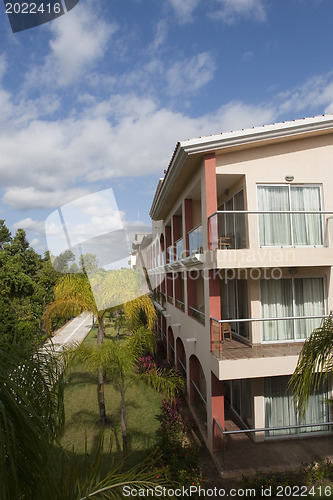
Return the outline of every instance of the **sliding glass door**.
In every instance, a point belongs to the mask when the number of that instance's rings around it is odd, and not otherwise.
[[[296,317],[296,319],[265,321],[262,324],[262,338],[263,342],[286,341],[305,339],[311,334],[314,329],[320,326],[321,318],[298,319],[297,316],[323,316],[325,312],[324,285],[322,277],[315,278],[289,278],[277,280],[261,280],[260,285],[262,314],[262,318],[273,318]]]
[[[231,279],[233,280],[221,281],[221,291],[222,319],[230,319],[230,323],[232,331],[246,338],[249,338],[249,327],[247,322],[232,322],[233,319],[241,319],[248,318],[248,307],[247,284],[247,280],[241,280]]]
[[[327,384],[325,384],[311,394],[309,400],[304,417],[298,417],[292,393],[288,386],[289,376],[281,376],[279,377],[270,377],[265,379],[264,384],[265,425],[265,427],[279,427],[306,424],[323,423],[329,421],[329,410],[327,402],[328,394]],[[266,431],[266,436],[292,435],[309,432],[327,431],[328,427],[324,425],[322,426],[313,426],[298,428]]]
[[[244,191],[242,190],[220,206],[217,209],[226,212],[219,215],[219,237],[229,237],[230,239],[231,248],[237,249],[246,248],[245,216],[244,214],[231,213],[234,211],[244,211]]]
[[[260,185],[257,187],[258,197],[258,210],[268,212],[263,214],[259,214],[259,236],[260,246],[314,246],[323,245],[323,226],[322,215],[308,212],[321,211],[321,191],[320,186],[274,185]],[[288,213],[270,214],[271,211],[300,211],[305,213],[292,214]]]

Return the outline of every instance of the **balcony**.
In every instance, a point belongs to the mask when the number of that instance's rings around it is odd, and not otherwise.
[[[234,325],[257,323],[261,323],[262,335],[262,346],[269,345],[287,345],[298,344],[303,341],[311,334],[314,329],[319,327],[323,319],[328,318],[330,315],[308,315],[304,316],[291,316],[271,318],[257,318],[227,319],[219,320],[215,318],[210,318],[211,322],[211,352],[218,357],[224,353],[224,349],[228,347],[229,342],[225,342],[222,325],[226,324],[231,325],[231,334],[228,336],[230,341],[236,329]],[[298,332],[302,329],[306,334],[302,338],[295,335],[296,328]],[[284,331],[285,337],[276,339],[276,331]],[[283,322],[283,327],[279,323]],[[236,336],[239,338],[242,336]]]
[[[202,254],[203,252],[203,239],[202,224],[200,224],[188,232],[189,240],[189,255],[191,256],[197,254]]]
[[[229,210],[227,211],[217,211],[209,217],[209,248],[213,250],[236,249],[271,247],[333,247],[333,212],[323,211],[288,210],[261,211]],[[250,245],[248,239],[247,234],[251,234]],[[252,241],[255,233],[257,241]]]
[[[201,324],[205,325],[205,313],[195,308],[191,307],[189,307],[189,312],[190,316],[200,322]]]
[[[185,304],[182,300],[176,299],[176,307],[184,312],[185,310]]]
[[[184,254],[184,245],[183,238],[181,238],[175,242],[175,252],[176,260],[180,260],[183,258]]]

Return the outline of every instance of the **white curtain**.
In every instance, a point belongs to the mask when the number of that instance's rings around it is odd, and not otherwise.
[[[278,317],[317,316],[323,316],[325,313],[324,290],[323,278],[319,277],[317,278],[301,278],[273,280],[261,280],[261,292],[262,318]],[[310,319],[267,321],[262,322],[262,341],[278,341],[294,339],[303,339],[308,338],[315,328],[319,327],[321,323],[321,319]]]
[[[261,280],[261,292],[262,318],[288,317],[293,316],[293,311],[292,284],[291,279],[282,279],[278,280]],[[281,320],[277,321],[262,321],[262,341],[278,341],[292,339],[293,337],[293,320]]]
[[[311,394],[309,398],[304,417],[300,419],[299,424],[307,423],[305,424],[327,422],[329,419],[329,409],[328,404],[324,402],[328,397],[327,384],[315,394]],[[317,432],[319,431],[328,430],[327,426],[313,426],[309,427],[306,427],[299,429],[299,432]]]
[[[287,390],[288,377],[271,377],[265,379],[264,387],[265,417],[265,427],[277,427],[297,425],[297,417],[291,394]],[[270,436],[294,434],[298,431],[295,429],[287,429],[283,430],[278,430],[266,431],[266,436]]]
[[[305,416],[298,420],[297,414],[292,395],[288,388],[289,377],[285,376],[279,377],[270,377],[265,379],[264,386],[265,418],[265,427],[278,427],[291,425],[319,423],[328,421],[329,417],[328,406],[325,400],[328,396],[327,389],[327,384],[321,387],[319,391],[310,395],[309,402],[306,411]],[[327,426],[312,426],[296,429],[290,429],[275,431],[267,431],[266,435],[270,436],[283,435],[307,432],[315,432],[327,430]]]
[[[290,214],[259,214],[259,230],[260,246],[286,246],[291,245],[291,235]],[[258,186],[258,207],[259,211],[268,211],[289,210],[289,186]]]
[[[318,214],[296,214],[292,216],[293,235],[294,245],[298,246],[307,245],[323,245],[322,224],[322,216]],[[291,210],[319,211],[321,207],[320,194],[320,190],[319,186],[290,186],[291,200]]]
[[[295,278],[294,281],[295,309],[295,316],[317,316],[325,314],[324,291],[323,278]],[[295,320],[295,339],[303,339],[308,338],[315,328],[319,327],[321,323],[321,319],[305,319],[301,320]]]

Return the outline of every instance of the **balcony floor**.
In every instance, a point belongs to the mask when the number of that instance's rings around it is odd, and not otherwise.
[[[289,343],[281,343],[252,346],[247,345],[235,339],[230,340],[226,338],[222,344],[222,351],[213,354],[220,360],[230,360],[247,359],[271,357],[294,356],[299,355],[305,342]]]
[[[300,470],[303,466],[321,458],[328,458],[333,462],[333,432],[329,435],[307,436],[292,438],[282,438],[256,443],[246,434],[227,435],[225,439],[224,450],[215,451],[211,456],[202,439],[200,455],[200,461],[206,473],[206,487],[226,486],[225,480],[239,480],[243,476],[254,476],[257,472],[268,473],[275,473]],[[238,422],[233,413],[226,405],[226,430],[236,430],[243,427]],[[202,420],[195,414],[195,419],[200,430],[205,431]]]
[[[243,474],[248,476],[253,475],[258,471],[265,472],[281,472],[291,470],[298,470],[304,464],[308,464],[320,457],[333,459],[333,434],[317,436],[311,435],[303,435],[292,439],[288,438],[269,440],[262,442],[254,443],[250,437],[245,434],[236,434],[234,435],[227,435],[225,439],[225,450],[214,452],[213,457],[215,462],[222,477],[231,478],[240,478]],[[226,430],[236,430],[240,428],[231,410],[226,408]]]

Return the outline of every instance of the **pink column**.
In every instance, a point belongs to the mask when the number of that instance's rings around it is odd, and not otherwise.
[[[216,418],[223,429],[225,430],[224,400],[224,383],[217,378],[212,372],[211,375],[211,385],[212,395],[211,399],[212,415],[213,442],[213,449],[221,448],[222,444],[222,438],[220,430],[214,422],[214,418]]]
[[[217,190],[216,167],[216,160],[215,153],[205,155],[205,183],[206,205],[206,210],[208,233],[208,248],[211,248],[212,236],[217,234],[217,218],[214,222],[214,227],[211,227],[208,217],[212,214],[217,211]]]

